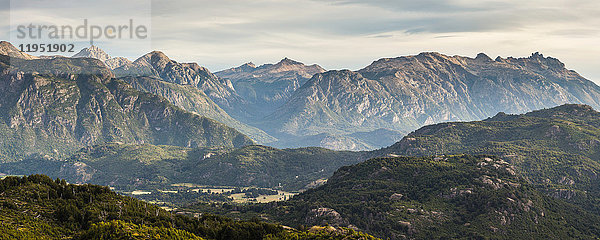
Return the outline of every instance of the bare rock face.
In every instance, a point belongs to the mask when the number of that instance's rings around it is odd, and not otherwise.
[[[231,82],[227,80],[219,78],[204,67],[200,66],[196,63],[180,63],[170,59],[163,53],[159,51],[154,51],[139,58],[132,63],[131,62],[113,70],[118,77],[133,76],[148,76],[157,77],[167,82],[183,85],[190,85],[198,88],[208,96],[223,109],[235,117],[248,115],[248,111],[245,100],[237,94]]]
[[[72,56],[72,57],[77,58],[87,57],[88,58],[94,58],[103,61],[103,62],[111,58],[110,56],[101,49],[98,47],[93,45],[88,48],[83,49],[78,53]]]
[[[312,65],[306,65],[288,58],[284,58],[279,62],[275,64],[265,64],[257,67],[252,63],[247,63],[238,67],[214,73],[220,77],[231,80],[238,94],[252,104],[256,117],[261,117],[272,112],[278,107],[284,104],[292,94],[296,90],[315,74],[324,72],[325,70],[316,64]]]
[[[61,176],[67,176],[71,179],[77,184],[89,183],[89,182],[97,171],[88,165],[82,162],[77,162],[71,163],[66,161],[60,168],[58,174]]]
[[[127,64],[131,62],[131,61],[126,58],[122,57],[116,57],[105,60],[104,63],[111,69],[115,69],[122,66]]]
[[[384,128],[400,131],[412,131],[424,125],[448,121],[460,121],[481,120],[495,115],[499,112],[518,113],[570,103],[582,103],[600,109],[600,87],[573,71],[567,69],[559,60],[536,53],[526,58],[498,58],[493,60],[483,53],[474,58],[455,56],[448,56],[438,53],[422,53],[414,56],[381,59],[358,71],[331,71],[314,75],[309,81],[293,93],[289,100],[273,114],[265,118],[264,126],[280,132],[296,135],[318,134],[324,132],[351,133],[357,131],[371,131],[375,129]]]
[[[316,208],[311,210],[307,214],[305,219],[305,223],[309,225],[325,225],[342,226],[346,226],[349,224],[347,220],[342,218],[342,216],[336,211],[334,209],[321,207],[323,208]]]
[[[191,85],[183,85],[171,83],[164,81],[160,78],[156,77],[126,77],[122,79],[138,90],[155,94],[164,97],[176,106],[193,113],[216,120],[234,128],[250,137],[258,143],[267,143],[276,140],[271,136],[257,128],[245,124],[233,118],[215,103],[202,91],[196,87]]]

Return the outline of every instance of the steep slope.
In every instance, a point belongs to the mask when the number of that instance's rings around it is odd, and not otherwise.
[[[190,85],[184,85],[167,82],[157,77],[143,77],[124,77],[121,79],[130,84],[135,88],[141,91],[152,93],[165,98],[175,105],[187,111],[216,120],[234,128],[239,131],[247,135],[257,142],[262,144],[272,142],[278,140],[259,129],[243,123],[231,117],[198,88]]]
[[[17,58],[24,59],[28,60],[37,59],[37,57],[21,52],[10,43],[6,41],[0,41],[0,55],[4,55],[8,56],[12,58]]]
[[[108,54],[98,47],[93,45],[88,48],[85,48],[81,50],[76,54],[71,57],[75,58],[94,58],[99,60],[103,62],[111,58]]]
[[[479,54],[475,59],[457,56],[451,57],[436,53],[425,53],[417,56],[378,60],[369,66],[359,71],[365,77],[378,80],[398,99],[405,103],[413,104],[411,96],[417,96],[423,99],[427,99],[441,107],[442,113],[432,114],[426,105],[421,105],[419,110],[434,122],[457,120],[477,120],[492,116],[498,112],[517,113],[522,113],[546,107],[552,107],[568,103],[583,103],[596,107],[600,107],[600,87],[573,71],[567,69],[559,60],[536,53],[527,58],[512,58],[492,60],[484,54]]]
[[[121,80],[114,79],[112,73],[99,60],[87,58],[62,58],[31,60],[10,59],[6,56],[0,56],[0,92],[4,93],[0,101],[0,134],[3,140],[0,144],[0,158],[4,161],[18,160],[28,155],[37,154],[59,157],[68,156],[83,146],[116,141],[128,143],[146,143],[176,145],[189,147],[210,146],[219,146],[238,147],[252,143],[251,139],[233,129],[213,120],[183,111],[164,99],[148,93],[139,92]]]
[[[327,178],[339,167],[360,162],[363,154],[352,152],[337,152],[321,148],[279,149],[256,145],[249,146],[238,149],[226,148],[206,148],[192,149],[172,146],[136,145],[128,145],[113,143],[84,148],[73,155],[66,161],[57,161],[43,157],[12,163],[0,164],[0,173],[17,175],[40,174],[63,178],[76,183],[90,183],[113,186],[119,189],[131,190],[140,187],[163,186],[175,183],[191,183],[205,185],[219,185],[246,187],[253,186],[274,188],[281,187],[286,190],[299,190],[316,181]]]
[[[286,58],[275,64],[265,64],[257,67],[252,63],[247,63],[241,66],[214,73],[217,76],[231,80],[238,94],[252,104],[254,117],[261,117],[272,112],[285,103],[291,94],[315,74],[324,72],[326,70],[315,64],[309,66],[299,62]]]
[[[408,135],[399,142],[388,148],[376,151],[375,155],[391,154],[417,156],[440,154],[468,153],[475,154],[494,154],[514,165],[517,173],[523,176],[535,186],[553,196],[563,198],[582,205],[591,210],[600,212],[600,186],[597,180],[600,173],[600,113],[585,105],[565,105],[554,108],[536,111],[521,115],[508,115],[501,113],[494,117],[483,121],[443,123],[424,127]]]
[[[231,117],[208,97],[205,93],[194,85],[190,85],[194,76],[180,75],[171,75],[165,74],[162,76],[169,76],[166,81],[161,78],[159,72],[172,71],[179,68],[175,66],[169,70],[165,70],[166,66],[165,62],[170,62],[174,65],[178,64],[159,52],[155,52],[154,60],[156,67],[152,64],[153,55],[149,54],[141,58],[134,64],[128,60],[123,58],[113,58],[97,46],[92,46],[83,50],[71,57],[76,58],[94,58],[103,61],[109,68],[114,70],[122,79],[140,91],[152,93],[165,98],[175,105],[185,110],[216,120],[234,128],[251,137],[259,143],[268,143],[276,140],[275,138],[256,128],[240,122]],[[180,67],[187,66],[197,67],[197,65],[191,64],[181,64]],[[135,68],[142,72],[147,72],[147,74],[136,74]],[[205,76],[209,78],[213,76],[208,72]],[[199,67],[198,71],[209,71],[207,70]],[[128,67],[133,67],[128,71],[123,71]],[[180,81],[181,77],[186,80]]]
[[[331,133],[351,133],[355,131],[366,131],[370,129],[388,126],[416,126],[416,122],[407,122],[398,116],[393,115],[392,97],[379,82],[364,78],[361,74],[347,70],[331,71],[316,75],[294,93],[288,102],[275,113],[267,117],[265,127],[273,122],[281,124],[276,126],[280,131],[295,135],[310,135],[324,132]]]
[[[379,237],[394,239],[519,239],[527,238],[536,239],[595,239],[600,233],[599,217],[560,200],[554,199],[536,191],[514,174],[513,166],[495,157],[461,155],[455,156],[414,158],[404,157],[372,159],[356,165],[341,168],[321,187],[307,191],[283,203],[276,205],[264,205],[265,211],[271,213],[271,217],[291,226],[327,224],[334,226],[347,226],[360,229]]]
[[[316,75],[295,92],[288,102],[274,113],[266,117],[258,126],[281,140],[272,145],[277,146],[309,146],[314,145],[339,150],[371,150],[387,146],[404,133],[410,126],[417,127],[417,120],[404,118],[393,111],[398,104],[379,82],[365,78],[359,73],[346,70],[332,71]],[[375,134],[382,129],[388,129],[390,138],[384,138]],[[291,143],[295,145],[286,145]]]
[[[381,59],[356,72],[345,70],[317,74],[293,94],[288,102],[271,115],[266,117],[260,127],[272,134],[279,132],[302,136],[321,133],[350,134],[356,131],[370,131],[381,128],[386,128],[398,131],[411,131],[424,125],[447,121],[478,120],[493,116],[498,112],[522,113],[536,109],[555,106],[567,103],[584,103],[596,108],[600,107],[600,87],[565,67],[559,60],[536,53],[527,58],[499,58],[493,60],[481,53],[475,58],[455,56],[451,57],[436,53],[423,53],[415,56]]]
[[[107,187],[92,185],[73,185],[59,179],[54,180],[42,175],[34,175],[22,178],[10,177],[0,180],[0,235],[0,239],[230,239],[234,240],[271,239],[359,239],[370,240],[375,238],[355,231],[343,229],[333,229],[333,231],[304,232],[292,229],[285,229],[281,226],[267,223],[257,220],[245,222],[207,214],[200,215],[193,217],[166,211],[154,205],[114,193]]]
[[[131,61],[125,58],[121,57],[112,57],[108,54],[98,47],[93,45],[88,48],[85,48],[81,50],[76,54],[71,57],[74,58],[94,58],[99,60],[106,64],[107,67],[111,69],[115,69],[124,65],[132,63]]]
[[[248,116],[249,113],[245,107],[248,104],[236,92],[231,81],[219,78],[212,73],[207,69],[195,63],[180,63],[170,59],[163,53],[158,51],[154,51],[139,58],[132,63],[120,67],[113,70],[116,76],[120,77],[131,76],[153,76],[158,77],[167,82],[183,85],[190,85],[198,88],[229,114],[237,118],[238,117]]]

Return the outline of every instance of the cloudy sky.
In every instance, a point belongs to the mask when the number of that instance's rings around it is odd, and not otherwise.
[[[328,69],[360,69],[378,58],[417,54],[424,51],[435,51],[450,55],[474,56],[483,51],[493,58],[497,56],[525,57],[537,52],[558,58],[585,77],[600,84],[600,0],[504,0],[500,1],[476,0],[300,0],[273,1],[269,0],[247,1],[240,0],[198,1],[158,1],[142,0],[122,1],[110,0],[101,2],[74,0],[57,1],[3,0],[2,15],[6,18],[2,26],[2,38],[15,42],[15,26],[20,23],[49,24],[80,24],[83,18],[102,24],[109,24],[130,19],[151,26],[150,38],[142,41],[126,42],[99,40],[95,44],[114,56],[124,56],[134,59],[152,49],[161,50],[176,61],[197,62],[215,71],[252,61],[256,64],[271,63],[287,57],[310,64],[317,63]],[[78,47],[90,44],[85,41],[77,41]]]

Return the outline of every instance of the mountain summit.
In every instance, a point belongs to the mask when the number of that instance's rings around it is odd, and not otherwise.
[[[0,41],[0,54],[3,55],[15,58],[25,59],[29,60],[33,59],[37,59],[38,57],[33,56],[22,52],[20,51],[10,43],[6,41]]]
[[[95,58],[102,61],[105,61],[111,58],[107,53],[98,47],[93,45],[88,48],[85,48],[76,54],[71,57],[76,58],[86,57],[90,58]]]
[[[88,48],[85,48],[76,54],[71,57],[76,58],[94,58],[99,60],[105,63],[110,69],[114,69],[124,65],[131,62],[131,61],[125,58],[121,57],[112,57],[104,51],[98,47],[93,45]]]

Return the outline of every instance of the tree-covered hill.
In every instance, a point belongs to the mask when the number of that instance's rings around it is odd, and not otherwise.
[[[341,152],[318,148],[280,149],[257,145],[246,146],[238,149],[219,147],[195,149],[164,145],[158,146],[148,144],[134,145],[111,143],[86,147],[77,152],[65,161],[57,161],[43,157],[39,157],[17,162],[0,164],[0,172],[15,175],[25,175],[41,173],[54,177],[60,177],[76,183],[89,183],[112,186],[121,189],[133,190],[140,187],[167,185],[175,183],[189,183],[222,186],[236,186],[280,187],[286,190],[300,190],[315,181],[327,178],[340,167],[357,163],[363,159],[364,152]]]
[[[483,121],[443,123],[424,127],[410,134],[394,145],[376,152],[375,155],[395,155],[420,156],[463,153],[476,154],[493,154],[514,165],[517,173],[540,189],[545,190],[550,195],[572,201],[596,212],[600,212],[600,183],[598,179],[600,172],[600,114],[587,105],[564,105],[558,107],[536,111],[521,115],[509,115],[501,113],[492,118]]]
[[[328,224],[334,226],[345,226],[360,229],[375,236],[395,239],[594,239],[600,236],[600,218],[576,206],[548,196],[538,191],[524,181],[516,174],[513,166],[496,157],[482,156],[458,155],[459,156],[375,158],[359,164],[340,168],[323,186],[309,190],[283,203],[265,205],[251,209],[269,213],[272,218],[292,226]]]
[[[10,177],[0,180],[0,239],[238,239],[242,240],[251,239],[374,239],[373,237],[349,229],[335,228],[331,231],[300,231],[256,220],[250,221],[235,221],[227,218],[205,214],[194,217],[172,213],[137,199],[119,195],[102,186],[92,185],[74,185],[58,179],[54,180],[44,175],[34,175],[26,177]]]

